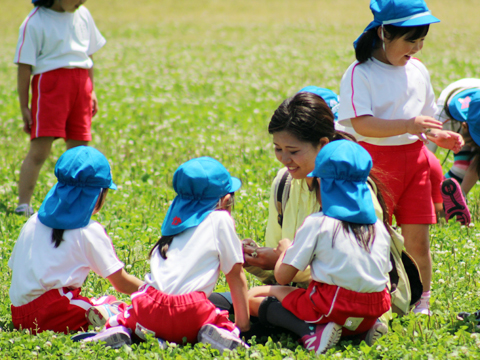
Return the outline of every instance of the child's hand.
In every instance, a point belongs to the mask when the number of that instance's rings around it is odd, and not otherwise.
[[[464,141],[463,136],[453,131],[441,130],[433,130],[427,135],[429,139],[437,145],[444,148],[451,150],[455,153],[457,153],[461,150],[464,145]]]
[[[92,96],[92,117],[95,116],[98,111],[98,102],[95,91],[92,91],[91,98]]]
[[[31,110],[27,107],[21,107],[21,111],[23,122],[24,122],[23,131],[28,134],[31,134],[32,118],[31,114]]]
[[[419,139],[423,141],[426,144],[428,144],[428,141],[425,136],[425,133],[435,129],[442,130],[442,123],[434,118],[427,116],[423,116],[421,115],[407,120],[407,133],[414,135],[417,135]]]

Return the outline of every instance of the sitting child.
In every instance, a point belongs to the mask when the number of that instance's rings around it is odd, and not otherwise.
[[[390,309],[390,295],[387,288],[388,274],[391,269],[390,256],[390,235],[384,224],[376,216],[371,194],[366,182],[372,165],[371,157],[366,150],[356,143],[345,140],[337,140],[323,146],[316,158],[314,171],[309,175],[321,186],[317,191],[317,199],[323,210],[309,216],[297,231],[293,243],[280,257],[275,267],[275,278],[279,284],[288,284],[298,272],[310,265],[312,280],[307,290],[288,286],[263,286],[249,290],[249,304],[252,315],[258,315],[261,321],[284,327],[296,333],[305,347],[320,354],[337,343],[343,331],[344,335],[364,334],[370,345],[379,337],[387,332],[386,326],[376,320]]]
[[[137,291],[142,281],[125,272],[123,263],[118,259],[111,241],[102,225],[92,220],[91,216],[100,211],[105,202],[108,189],[117,189],[112,181],[109,163],[103,154],[91,147],[79,146],[66,151],[57,162],[54,172],[59,181],[50,191],[43,202],[38,213],[33,215],[24,226],[15,245],[8,264],[12,271],[12,281],[9,294],[11,302],[12,320],[16,329],[28,329],[34,333],[49,330],[66,333],[89,328],[86,313],[92,306],[116,301],[114,296],[101,297],[98,301],[80,295],[81,287],[91,270],[110,281],[117,291],[128,294]]]

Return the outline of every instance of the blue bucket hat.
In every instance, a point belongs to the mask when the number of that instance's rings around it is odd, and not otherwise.
[[[89,222],[102,188],[118,189],[112,180],[110,166],[105,156],[100,152],[92,147],[84,146],[80,146],[67,150],[58,160],[55,167],[55,175],[58,181],[48,193],[41,206],[38,213],[38,217],[41,223],[55,229],[74,229],[86,226]]]
[[[450,113],[454,120],[460,121],[462,122],[467,121],[470,106],[473,98],[476,94],[480,92],[480,89],[476,88],[472,88],[461,91],[453,96],[450,100],[448,106],[449,113]]]
[[[432,15],[424,0],[370,0],[370,8],[374,16],[374,20],[364,29],[363,33],[378,26],[387,25],[392,25],[402,27],[407,27],[420,26],[440,22],[440,20]],[[354,43],[354,48],[359,39],[358,37]]]
[[[478,91],[472,96],[469,106],[468,113],[466,121],[468,125],[469,133],[472,138],[477,145],[480,146],[480,93],[479,89],[475,89]]]
[[[370,190],[367,184],[367,178],[372,167],[372,159],[368,152],[362,147],[354,142],[346,140],[337,140],[329,143],[322,148],[316,157],[314,170],[307,176],[312,177],[317,177],[321,179],[320,187],[322,208],[324,214],[335,219],[361,224],[374,224],[377,220]]]
[[[303,88],[298,92],[309,92],[317,95],[323,98],[332,111],[334,115],[335,120],[338,120],[338,110],[340,103],[339,97],[336,93],[329,89],[315,86],[307,86]]]
[[[178,195],[174,199],[168,210],[161,229],[162,235],[167,236],[177,235],[187,229],[199,225],[215,208],[220,198],[230,193],[237,191],[241,186],[241,181],[237,178],[231,177],[228,171],[221,163],[214,159],[209,157],[200,157],[188,161],[181,165],[175,172],[173,178],[173,185],[174,189]]]

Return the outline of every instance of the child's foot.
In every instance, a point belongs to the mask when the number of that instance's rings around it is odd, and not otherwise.
[[[412,311],[416,314],[422,314],[426,315],[431,316],[431,313],[429,308],[430,304],[429,305],[430,296],[426,297],[422,295],[422,296],[418,302],[416,304],[415,302],[415,307]]]
[[[130,330],[123,326],[117,326],[107,329],[103,330],[94,336],[83,339],[82,342],[91,342],[102,341],[106,343],[105,345],[110,346],[113,350],[121,347],[124,345],[131,345]]]
[[[89,310],[86,313],[86,317],[88,322],[95,327],[103,327],[106,323],[110,317],[117,315],[120,312],[118,307],[122,302],[118,301],[111,304],[104,304],[95,306],[91,306]]]
[[[85,332],[81,333],[71,336],[71,340],[75,342],[78,342],[90,337],[92,337],[98,334],[97,332]]]
[[[362,334],[364,336],[361,336],[361,340],[364,340],[367,345],[371,347],[375,344],[378,339],[387,334],[388,330],[388,327],[383,323],[379,320],[377,320],[377,321],[367,332]]]
[[[23,216],[28,217],[32,216],[35,212],[33,208],[27,204],[25,203],[21,204],[20,203],[14,211],[15,214]]]
[[[456,216],[456,221],[457,221],[464,225],[469,225],[471,221],[471,216],[460,186],[458,182],[454,178],[450,178],[443,181],[441,185],[441,194],[444,202],[445,212],[445,216],[447,221],[454,216]]]
[[[198,342],[210,344],[212,348],[216,349],[222,352],[225,350],[232,350],[240,346],[249,347],[239,337],[232,332],[229,331],[211,324],[207,324],[202,326],[198,333],[197,338]]]
[[[304,346],[307,350],[314,351],[318,354],[323,354],[330,348],[336,345],[340,339],[342,331],[342,326],[332,322],[327,323],[329,324],[317,324],[315,330],[313,334],[303,336],[300,341]]]

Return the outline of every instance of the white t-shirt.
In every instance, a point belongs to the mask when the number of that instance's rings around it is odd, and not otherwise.
[[[341,221],[327,216],[322,211],[309,216],[298,230],[293,243],[286,253],[283,262],[303,271],[310,264],[312,279],[318,282],[334,285],[353,291],[364,293],[378,292],[383,291],[389,279],[388,273],[391,269],[390,256],[390,244],[391,238],[383,223],[378,219],[375,225],[376,234],[374,242],[370,246],[370,253],[359,246],[352,232],[348,234],[343,231]],[[333,246],[332,241],[337,227],[339,227]]]
[[[91,15],[85,6],[81,6],[73,13],[66,12],[62,13],[43,7],[35,7],[23,22],[20,28],[14,63],[28,64],[32,66],[32,75],[38,74],[60,68],[83,68],[88,69],[93,66],[93,60],[89,57],[105,45],[106,41],[97,28]]]
[[[13,249],[8,265],[12,270],[12,282],[9,293],[11,302],[14,306],[21,306],[34,300],[49,290],[65,287],[75,289],[82,286],[90,270],[105,278],[122,269],[124,265],[117,257],[113,245],[104,228],[97,222],[90,220],[89,224],[81,229],[65,230],[62,243],[55,249],[51,239],[52,233],[52,228],[46,226],[38,220],[38,215],[34,214],[25,224]]]
[[[465,78],[454,82],[447,86],[441,93],[437,101],[438,112],[435,117],[440,121],[444,122],[449,118],[444,110],[445,102],[448,96],[452,93],[452,95],[449,99],[448,105],[450,104],[450,100],[457,94],[462,91],[469,89],[476,88],[480,88],[480,79],[474,78]]]
[[[341,101],[339,109],[339,123],[347,127],[345,131],[354,135],[358,141],[363,141],[376,145],[401,145],[410,144],[418,141],[418,137],[410,134],[404,134],[396,136],[381,138],[366,137],[359,134],[353,129],[350,119],[366,115],[388,120],[407,119],[421,115],[434,117],[437,111],[434,92],[430,82],[430,76],[424,65],[417,59],[413,58],[404,66],[398,66],[388,65],[373,58],[361,64],[356,61],[347,69],[341,81],[340,92]]]
[[[166,260],[161,257],[157,247],[154,251],[150,260],[151,273],[145,276],[146,283],[167,294],[176,295],[184,294],[196,291],[204,292],[208,297],[212,292],[218,279],[220,269],[225,275],[230,272],[235,264],[239,263],[243,264],[243,251],[241,242],[235,231],[233,219],[227,211],[213,211],[197,226],[186,230],[174,238],[166,254]]]

